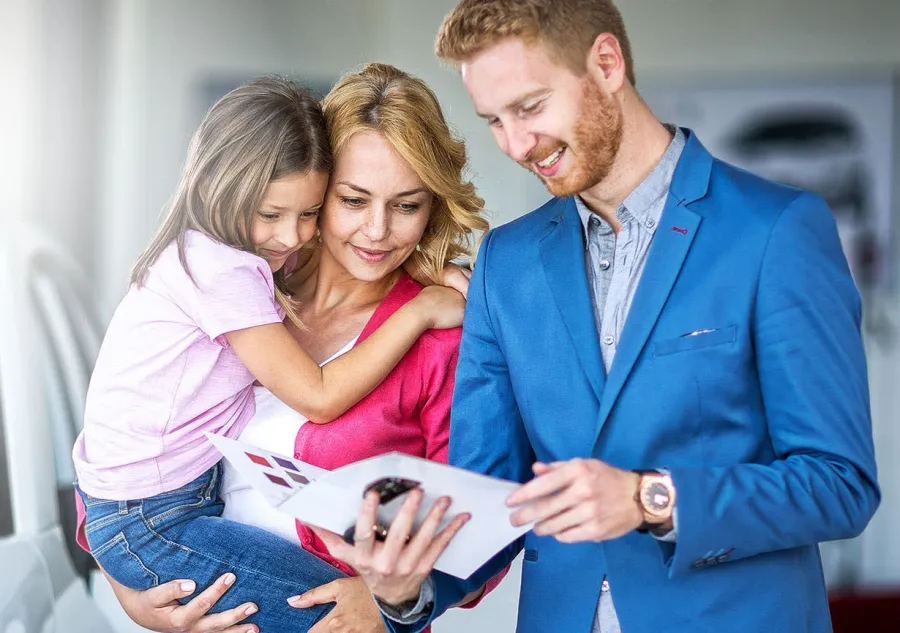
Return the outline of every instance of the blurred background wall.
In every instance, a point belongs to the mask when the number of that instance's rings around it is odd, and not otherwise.
[[[26,218],[69,248],[90,274],[100,315],[107,319],[125,290],[129,266],[147,242],[176,183],[189,138],[215,90],[263,73],[285,73],[325,87],[346,70],[372,60],[390,62],[425,79],[435,90],[453,127],[468,141],[471,169],[496,226],[539,206],[548,196],[536,179],[499,153],[484,122],[477,118],[456,72],[439,65],[433,54],[434,31],[455,0],[27,0],[0,0],[0,70],[2,74],[0,157],[0,219]],[[635,52],[638,88],[645,83],[704,77],[833,76],[900,70],[900,2],[893,0],[679,0],[620,0]],[[900,540],[893,534],[900,519],[899,347],[870,342],[869,357],[873,415],[884,499],[880,510],[856,548],[862,582],[868,586],[900,585]],[[891,321],[900,326],[900,303],[894,290],[878,295]],[[897,146],[897,126],[886,131]],[[894,194],[892,213],[898,218],[898,196]]]

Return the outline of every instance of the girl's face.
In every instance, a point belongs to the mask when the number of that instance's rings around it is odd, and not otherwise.
[[[325,252],[353,277],[362,281],[379,281],[396,271],[411,254],[419,243],[428,224],[434,197],[411,167],[378,132],[360,132],[351,137],[335,160],[335,168],[330,181],[320,224],[320,231]]]
[[[289,175],[269,183],[253,220],[251,238],[257,254],[268,262],[273,272],[280,270],[289,256],[311,239],[315,233],[318,214],[323,202],[329,176],[327,172],[309,172]]]

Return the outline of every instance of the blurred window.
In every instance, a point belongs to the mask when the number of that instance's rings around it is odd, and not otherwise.
[[[4,429],[3,411],[3,407],[0,405],[0,538],[4,537],[11,536],[13,531],[12,512],[10,489],[10,478]],[[0,402],[1,404],[3,395],[0,391]]]

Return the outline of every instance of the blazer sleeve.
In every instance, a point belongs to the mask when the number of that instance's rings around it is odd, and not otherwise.
[[[880,503],[872,437],[866,364],[861,333],[861,304],[843,253],[832,212],[821,198],[802,192],[782,211],[772,227],[761,266],[751,331],[768,432],[776,458],[770,463],[701,468],[671,468],[671,472],[678,496],[678,540],[667,562],[671,576],[698,572],[712,562],[721,563],[829,540],[851,538],[861,533]]]
[[[491,252],[494,233],[490,231],[484,238],[470,283],[457,369],[451,416],[449,464],[484,474],[522,482],[532,478],[531,467],[535,460],[516,402],[506,361],[491,316],[487,290],[491,283]],[[421,632],[437,617],[470,593],[487,584],[509,564],[522,548],[523,539],[519,539],[495,556],[465,581],[437,571],[432,572],[434,587],[434,606],[430,614],[413,625],[404,625],[385,619],[385,623],[394,633]]]

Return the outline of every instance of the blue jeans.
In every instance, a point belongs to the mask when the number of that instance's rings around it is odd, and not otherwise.
[[[121,584],[133,589],[144,590],[175,579],[193,579],[200,592],[225,572],[233,572],[238,578],[210,612],[223,611],[252,600],[260,610],[245,621],[259,625],[260,631],[304,633],[333,608],[331,604],[296,610],[287,604],[286,599],[346,575],[294,543],[261,529],[220,518],[224,505],[218,495],[222,466],[218,464],[197,479],[177,490],[141,500],[113,501],[91,497],[78,488],[86,510],[86,533],[92,555],[109,575]]]

